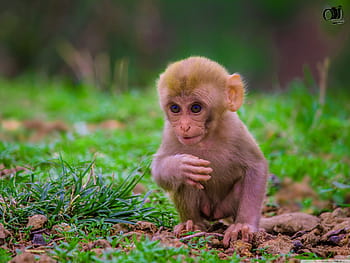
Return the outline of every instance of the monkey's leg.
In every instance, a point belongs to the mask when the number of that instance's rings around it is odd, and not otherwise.
[[[242,240],[247,242],[252,240],[253,235],[252,233],[257,231],[261,213],[261,207],[265,193],[267,173],[266,163],[263,163],[255,166],[254,169],[249,169],[243,179],[235,184],[233,191],[233,197],[237,200],[232,200],[233,202],[237,202],[236,214],[234,219],[234,223],[226,230],[223,242],[225,246],[229,246],[230,241],[236,241],[240,235]]]
[[[199,203],[201,197],[199,191],[201,191],[192,187],[186,186],[181,189],[173,195],[173,200],[178,211],[182,222],[174,227],[174,233],[178,236],[184,233],[192,231],[202,230],[206,230],[206,223],[203,219],[200,214],[200,201]]]

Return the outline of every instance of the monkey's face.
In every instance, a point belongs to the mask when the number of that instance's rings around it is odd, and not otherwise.
[[[175,97],[168,102],[165,109],[167,117],[179,142],[185,145],[194,145],[202,141],[205,137],[207,133],[207,125],[206,125],[209,120],[209,112],[208,107],[206,103],[194,97],[188,96]]]

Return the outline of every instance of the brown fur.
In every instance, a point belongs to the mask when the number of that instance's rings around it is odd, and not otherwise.
[[[171,64],[161,76],[158,82],[158,90],[160,98],[160,103],[166,115],[166,119],[162,143],[154,158],[152,165],[152,174],[157,183],[166,190],[170,192],[183,223],[174,229],[178,234],[183,230],[204,229],[210,221],[230,217],[234,223],[227,230],[224,240],[225,245],[241,236],[243,240],[250,240],[252,232],[257,231],[262,202],[265,192],[267,173],[267,163],[256,142],[240,119],[235,111],[242,104],[244,91],[242,82],[238,74],[228,75],[227,71],[217,63],[201,57],[193,57]],[[198,113],[193,113],[190,108],[194,104],[201,104],[202,110]],[[179,113],[174,113],[170,110],[170,106],[176,104],[182,109]],[[193,229],[188,229],[189,224]]]

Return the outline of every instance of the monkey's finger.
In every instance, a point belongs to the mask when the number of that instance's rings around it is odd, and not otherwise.
[[[210,165],[210,161],[209,161],[202,159],[197,158],[199,157],[194,158],[190,157],[185,157],[183,160],[184,163],[189,165],[196,166],[208,166]]]
[[[213,172],[213,169],[209,167],[197,166],[189,165],[185,165],[184,168],[187,172],[190,172],[194,174],[199,174],[208,175]]]
[[[238,239],[238,235],[241,229],[242,225],[242,224],[239,223],[239,224],[232,225],[226,230],[223,241],[224,246],[227,247],[230,245],[230,241],[236,241]]]
[[[179,237],[185,228],[185,225],[183,223],[176,225],[174,228],[174,234]]]
[[[190,179],[186,179],[186,183],[196,188],[201,190],[204,189],[204,186],[201,184],[197,182],[193,181]]]
[[[230,233],[228,232],[226,232],[224,236],[223,243],[225,247],[228,247],[230,243],[230,238],[231,240]]]
[[[241,229],[241,233],[242,239],[243,241],[248,242],[252,240],[252,234],[251,230],[248,225],[243,225]]]
[[[186,231],[192,231],[193,229],[193,225],[194,225],[192,220],[187,220],[186,225]]]
[[[195,174],[191,173],[185,173],[185,175],[188,179],[192,179],[191,180],[196,182],[201,181],[207,181],[212,178],[211,177],[210,175]]]
[[[240,231],[240,225],[238,225],[231,231],[230,236],[231,240],[234,241],[238,240],[238,235]]]

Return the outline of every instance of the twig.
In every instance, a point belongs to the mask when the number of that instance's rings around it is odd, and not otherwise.
[[[183,241],[191,239],[197,237],[206,236],[210,236],[223,237],[223,234],[215,233],[199,232],[197,233],[183,237],[184,238],[180,238],[180,241]]]
[[[46,250],[42,249],[26,249],[25,252],[37,254],[42,254],[46,252]]]
[[[96,185],[96,177],[94,168],[95,164],[96,154],[94,157],[94,160],[90,168],[90,173],[89,171],[87,179],[85,183],[85,185],[84,183],[82,187],[84,190],[90,181],[92,176],[94,185]]]
[[[320,106],[315,113],[311,127],[311,129],[315,128],[316,124],[319,120],[321,116],[323,111],[323,107],[325,103],[326,92],[327,88],[327,83],[329,68],[330,61],[328,57],[326,57],[323,62],[324,63],[318,63],[317,67],[319,75],[319,102]]]
[[[67,238],[63,237],[58,237],[60,238],[56,238],[49,241],[48,245],[54,243],[58,241],[64,240]]]
[[[327,82],[329,69],[329,59],[330,58],[326,57],[323,62],[324,63],[319,63],[317,66],[319,74],[319,87],[320,91],[319,96],[319,103],[324,106],[325,100],[327,86]]]

